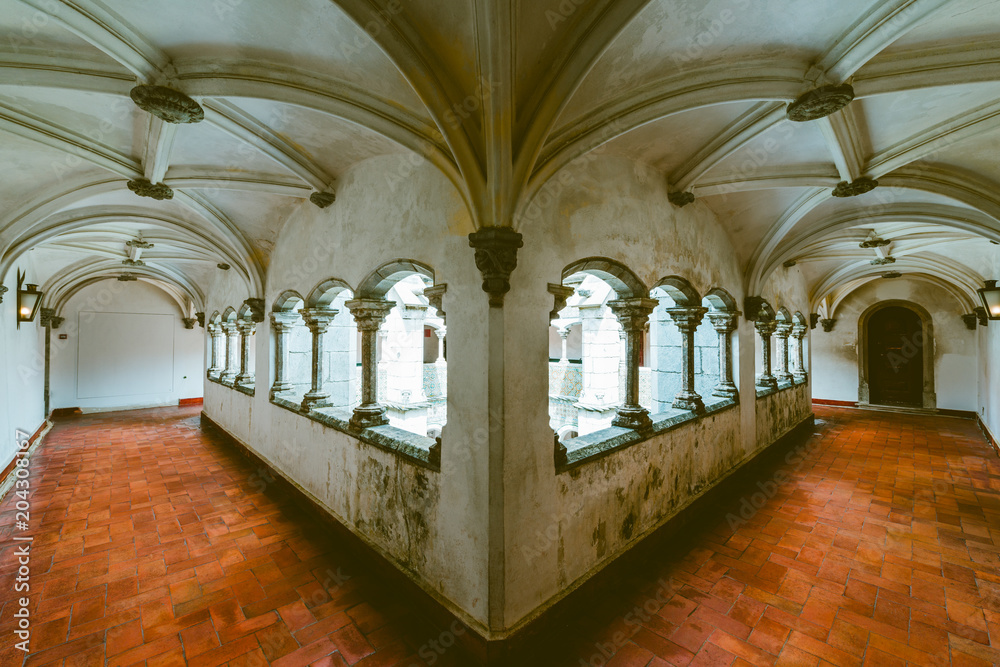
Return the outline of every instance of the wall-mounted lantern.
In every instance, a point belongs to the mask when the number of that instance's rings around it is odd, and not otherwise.
[[[997,288],[997,280],[989,280],[985,282],[985,287],[977,290],[989,320],[1000,320],[1000,288]]]
[[[17,305],[17,317],[18,329],[21,322],[32,322],[38,311],[41,302],[42,292],[38,290],[37,284],[24,284],[25,274],[18,270]]]

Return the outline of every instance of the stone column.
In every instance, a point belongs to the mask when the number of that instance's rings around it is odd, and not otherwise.
[[[757,379],[756,383],[758,387],[776,389],[777,387],[777,380],[771,372],[771,336],[775,331],[777,324],[774,320],[759,320],[755,322],[755,327],[760,335],[762,347],[763,372]]]
[[[220,378],[223,382],[233,382],[238,374],[238,355],[237,339],[239,332],[236,322],[224,323],[222,327],[226,339],[225,354],[225,366]]]
[[[438,353],[436,361],[437,364],[441,365],[445,364],[445,343],[446,329],[442,326],[441,328],[435,329],[434,332],[438,339]]]
[[[775,328],[776,346],[777,367],[775,375],[776,379],[780,382],[792,382],[793,377],[789,370],[789,338],[793,326],[789,323],[778,323]]]
[[[223,357],[221,353],[224,348],[223,337],[223,332],[220,326],[216,324],[209,324],[208,329],[210,337],[210,353],[211,365],[208,369],[208,374],[221,374],[224,366],[220,363]]]
[[[648,411],[639,405],[639,360],[641,352],[642,333],[652,311],[658,304],[658,300],[642,297],[607,302],[609,306],[621,324],[626,334],[626,361],[627,365],[626,386],[626,393],[623,404],[618,408],[612,424],[615,426],[640,430],[649,429],[652,425]]]
[[[793,377],[796,382],[806,382],[808,379],[808,375],[805,369],[804,358],[804,340],[808,332],[808,327],[803,324],[798,324],[792,327],[792,337],[796,340],[795,349],[795,359]]]
[[[250,368],[250,349],[251,339],[256,327],[255,323],[251,322],[242,321],[237,323],[237,330],[239,331],[241,339],[240,364],[240,371],[235,380],[235,384],[246,385],[254,384],[254,375]]]
[[[708,309],[701,307],[678,307],[666,309],[668,313],[682,335],[682,386],[673,403],[674,409],[688,410],[696,412],[704,412],[704,406],[702,398],[695,390],[695,350],[694,339],[696,330]]]
[[[270,390],[271,399],[278,393],[291,390],[294,386],[288,381],[287,374],[289,359],[289,337],[293,326],[299,318],[294,312],[272,312],[271,319],[275,340],[274,381]]]
[[[719,362],[720,376],[718,385],[711,391],[714,397],[735,399],[738,397],[738,390],[733,380],[732,345],[731,333],[736,329],[738,313],[718,311],[709,312],[709,318],[719,337],[718,347],[719,351]]]
[[[324,375],[323,362],[323,335],[338,312],[336,309],[322,308],[301,309],[300,315],[312,334],[312,378],[311,390],[304,395],[301,407],[303,411],[321,407],[326,407],[330,406],[329,395],[323,391],[323,379]]]
[[[556,330],[561,340],[561,356],[559,362],[559,364],[564,366],[569,364],[568,355],[568,341],[569,327],[563,327]]]
[[[361,429],[388,423],[386,408],[377,402],[377,371],[378,363],[376,345],[379,328],[395,302],[379,299],[353,299],[345,303],[355,320],[361,334],[362,382],[361,403],[355,410],[350,422],[354,428]]]

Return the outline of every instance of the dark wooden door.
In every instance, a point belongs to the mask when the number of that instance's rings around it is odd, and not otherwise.
[[[888,307],[877,312],[868,320],[868,355],[870,402],[874,404],[922,407],[923,383],[923,345],[921,320],[915,312],[903,307]]]

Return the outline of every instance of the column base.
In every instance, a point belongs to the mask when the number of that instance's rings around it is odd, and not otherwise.
[[[389,423],[384,406],[376,404],[377,405],[360,406],[354,410],[353,415],[350,420],[350,426],[358,430],[377,426],[384,425]]]
[[[301,407],[302,411],[307,412],[313,409],[325,407],[329,407],[332,405],[329,400],[329,395],[324,393],[318,393],[310,392],[304,395]]]
[[[612,426],[631,429],[639,431],[651,429],[652,425],[652,421],[647,410],[640,407],[622,407],[617,409],[616,414],[612,422]]]
[[[236,379],[237,375],[236,373],[227,373],[223,372],[219,377],[219,381],[226,383],[234,383],[235,379]]]
[[[714,388],[711,395],[714,397],[726,399],[736,399],[738,396],[738,388],[732,383],[718,385]]]
[[[293,385],[289,383],[274,383],[270,389],[270,394],[271,398],[278,394],[283,392],[293,390]]]
[[[794,373],[793,376],[794,382],[799,383],[803,383],[807,382],[808,378],[808,374],[803,372],[804,373]]]
[[[790,373],[780,373],[776,375],[777,382],[785,382],[789,383],[793,382],[793,375]]]
[[[235,384],[241,385],[246,384],[254,384],[255,379],[254,375],[241,375],[236,376],[235,380]]]
[[[693,392],[681,392],[676,396],[672,406],[674,409],[687,410],[695,412],[704,412],[705,407],[701,396]]]
[[[756,381],[756,386],[761,388],[768,389],[777,389],[778,384],[776,378],[772,375],[763,375],[758,377]]]

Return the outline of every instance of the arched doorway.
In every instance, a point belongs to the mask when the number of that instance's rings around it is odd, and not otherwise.
[[[879,303],[866,310],[859,320],[859,403],[934,409],[936,405],[934,378],[933,328],[930,314],[920,306],[906,301],[894,300]]]

